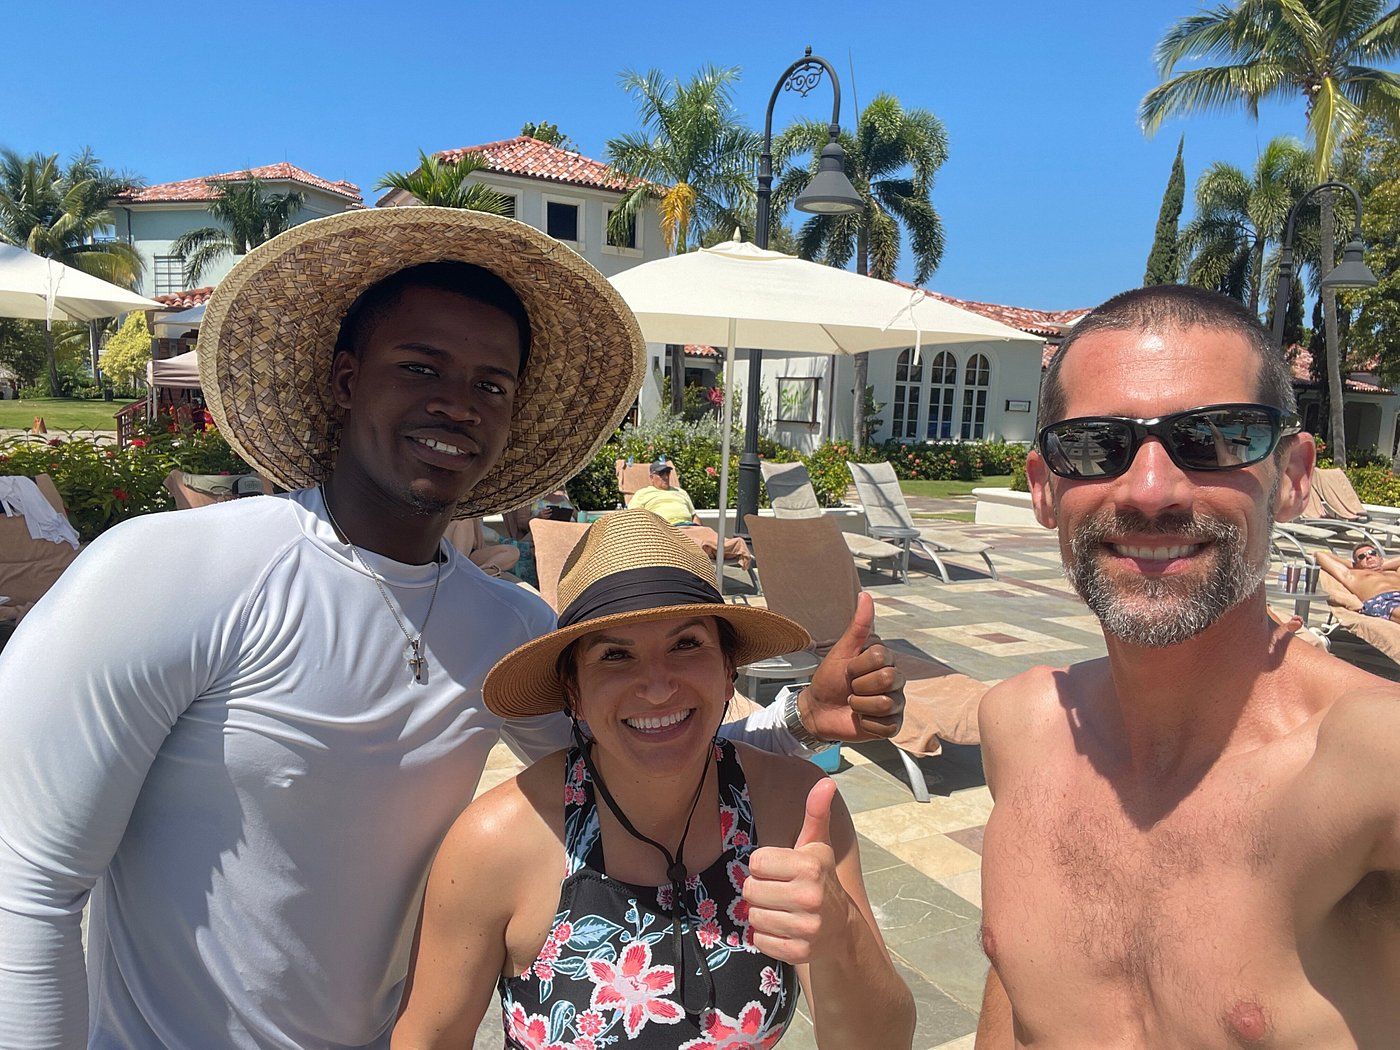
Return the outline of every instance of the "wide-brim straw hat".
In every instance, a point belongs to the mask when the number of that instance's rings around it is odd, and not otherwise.
[[[710,616],[725,620],[734,628],[738,641],[732,656],[735,667],[805,648],[812,643],[807,631],[794,621],[765,609],[725,603],[717,588],[715,567],[695,542],[648,510],[624,510],[604,516],[592,525],[566,559],[558,587],[559,628],[520,647],[497,662],[482,685],[486,707],[499,716],[511,718],[561,711],[565,706],[565,688],[556,666],[561,653],[578,638],[609,627],[665,619]]]
[[[480,516],[517,507],[558,488],[581,469],[615,429],[637,395],[645,370],[645,345],[634,315],[602,274],[572,250],[523,222],[478,212],[419,206],[351,211],[299,225],[248,253],[216,288],[208,303],[198,348],[201,385],[214,421],[236,453],[262,474],[288,490],[320,483],[333,463],[339,410],[331,395],[331,365],[342,319],[355,299],[371,285],[411,265],[446,260],[469,262],[495,273],[515,291],[529,315],[532,345],[518,388],[506,450],[490,472],[459,502],[456,517]]]

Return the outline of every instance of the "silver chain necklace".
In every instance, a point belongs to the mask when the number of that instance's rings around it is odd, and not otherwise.
[[[324,485],[320,489],[328,518],[338,536],[350,549],[353,559],[371,577],[395,620],[407,643],[404,654],[414,681],[424,685],[428,682],[427,663],[422,654],[422,638],[434,608],[441,577],[443,559],[440,551],[434,552],[437,570],[429,606],[423,622],[423,626],[416,638],[410,633],[400,612],[380,577],[361,556],[356,546],[336,521],[331,511]]]

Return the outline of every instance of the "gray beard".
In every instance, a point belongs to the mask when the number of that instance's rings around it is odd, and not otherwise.
[[[1128,645],[1157,648],[1178,644],[1198,635],[1259,587],[1269,570],[1267,557],[1259,565],[1249,565],[1240,528],[1225,521],[1191,514],[1170,514],[1151,519],[1135,512],[1117,513],[1106,511],[1080,524],[1072,537],[1065,572],[1073,587],[1100,620],[1105,631]],[[1141,578],[1122,585],[1110,578],[1103,565],[1106,537],[1127,533],[1139,535],[1169,535],[1183,543],[1209,543],[1206,553],[1212,561],[1203,584],[1191,579]],[[1271,532],[1273,499],[1266,523]]]

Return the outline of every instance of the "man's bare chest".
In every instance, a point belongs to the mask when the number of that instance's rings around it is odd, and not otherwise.
[[[984,939],[1017,1008],[1018,1020],[1042,1034],[1058,1031],[1101,1032],[1106,1043],[1128,1034],[1148,1045],[1245,1045],[1273,1030],[1300,1006],[1296,992],[1307,987],[1299,957],[1299,929],[1323,913],[1315,868],[1323,831],[1292,804],[1288,791],[1244,773],[1214,779],[1164,812],[1144,817],[1098,777],[1055,776],[1044,770],[1002,786],[984,844]]]

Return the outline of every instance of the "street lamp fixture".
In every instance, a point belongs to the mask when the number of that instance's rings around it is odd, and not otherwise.
[[[772,119],[777,97],[786,90],[805,97],[820,84],[824,74],[830,81],[834,95],[828,142],[819,155],[818,170],[794,203],[795,209],[815,214],[837,215],[858,212],[865,204],[845,173],[845,155],[839,143],[840,93],[839,80],[833,67],[824,58],[813,56],[808,46],[803,58],[791,64],[777,81],[766,110],[763,143],[758,169],[755,244],[760,249],[768,249],[772,188]],[[749,351],[744,444],[739,464],[736,534],[747,536],[746,516],[758,511],[761,474],[757,446],[761,390],[762,352],[753,348]]]
[[[1293,242],[1297,216],[1308,201],[1317,193],[1329,190],[1344,190],[1350,193],[1355,205],[1352,237],[1344,248],[1342,261],[1325,275],[1320,282],[1322,289],[1332,291],[1376,287],[1378,280],[1364,262],[1364,245],[1361,238],[1362,206],[1360,196],[1352,186],[1340,182],[1327,182],[1308,190],[1289,211],[1281,247],[1274,305],[1272,338],[1276,348],[1282,353],[1285,318],[1291,295],[1294,275],[1297,267],[1293,257]]]

